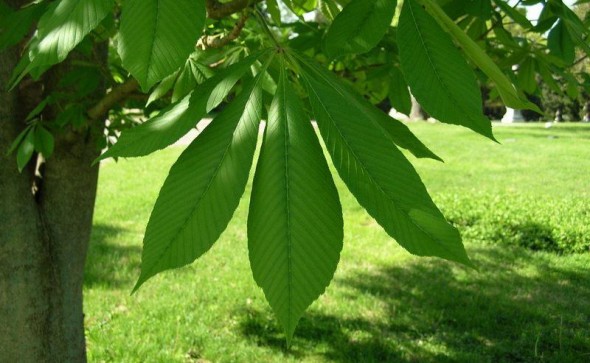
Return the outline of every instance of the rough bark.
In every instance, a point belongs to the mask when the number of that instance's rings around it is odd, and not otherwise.
[[[0,280],[0,352],[0,362],[31,362],[44,360],[45,352],[50,348],[44,338],[49,333],[46,323],[49,311],[45,291],[47,287],[45,266],[46,262],[44,245],[41,238],[37,207],[31,192],[31,187],[34,173],[31,168],[25,169],[22,174],[18,173],[13,156],[6,156],[7,147],[25,125],[15,121],[22,118],[18,111],[18,98],[16,93],[7,93],[4,86],[9,78],[9,71],[16,64],[17,56],[16,50],[0,53],[0,116]]]
[[[91,163],[99,154],[93,130],[101,130],[101,123],[77,132],[71,130],[57,134],[54,153],[37,173],[41,172],[41,178],[35,177],[35,162],[20,174],[17,169],[14,155],[6,156],[8,147],[25,125],[24,118],[33,103],[30,96],[37,91],[50,92],[59,79],[68,68],[68,62],[52,71],[38,84],[26,90],[7,92],[4,87],[18,58],[18,49],[0,52],[0,136],[0,362],[86,362],[82,295],[84,267],[91,229],[99,166],[91,167]],[[47,118],[51,119],[52,110],[48,109]],[[32,193],[34,181],[38,191]],[[100,88],[96,94],[105,93]]]

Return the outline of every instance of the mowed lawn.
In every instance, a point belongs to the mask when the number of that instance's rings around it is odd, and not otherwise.
[[[93,234],[86,273],[85,300],[88,353],[91,362],[512,362],[590,362],[590,125],[572,124],[545,129],[542,124],[494,128],[500,145],[461,128],[445,125],[420,123],[409,126],[428,146],[445,160],[445,164],[410,157],[442,211],[462,232],[469,255],[479,267],[477,271],[437,259],[412,257],[395,243],[358,204],[336,176],[343,206],[345,223],[344,248],[334,282],[302,318],[291,348],[287,350],[283,335],[249,269],[246,226],[250,186],[227,230],[211,251],[189,267],[162,274],[146,283],[135,295],[129,295],[139,273],[142,237],[149,214],[169,167],[182,150],[178,147],[143,158],[102,164]]]

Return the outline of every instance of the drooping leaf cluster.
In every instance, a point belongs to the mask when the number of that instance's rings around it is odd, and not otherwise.
[[[447,221],[431,199],[418,174],[400,148],[418,157],[440,159],[402,124],[373,106],[387,99],[399,112],[410,113],[410,91],[428,112],[441,122],[463,126],[494,140],[491,123],[483,114],[479,85],[489,82],[508,107],[537,109],[524,95],[535,92],[539,75],[550,85],[557,73],[578,81],[566,68],[575,61],[575,48],[589,53],[588,28],[561,0],[548,0],[536,26],[505,1],[365,0],[299,0],[254,2],[221,19],[206,18],[213,10],[205,0],[125,0],[62,0],[36,3],[16,11],[1,5],[0,49],[15,45],[36,24],[9,86],[14,87],[24,78],[41,79],[47,70],[76,53],[79,61],[72,71],[75,79],[92,79],[106,71],[92,69],[93,43],[110,42],[108,78],[113,88],[135,81],[146,95],[138,101],[128,100],[112,109],[108,136],[117,140],[99,159],[144,156],[171,145],[194,128],[203,117],[213,118],[174,163],[158,196],[145,232],[140,276],[135,289],[157,273],[189,264],[212,248],[228,224],[243,195],[252,170],[254,174],[248,217],[248,251],[253,274],[290,340],[305,309],[322,294],[334,275],[343,245],[343,223],[341,207],[329,165],[330,161],[356,199],[393,239],[413,255],[439,257],[471,266],[458,230]],[[78,98],[56,94],[49,97],[29,115],[30,124],[14,142],[19,168],[23,168],[35,150],[49,157],[53,148],[53,134],[90,116],[82,107],[85,93],[80,91]],[[525,37],[515,37],[503,23],[507,17],[527,32],[537,32],[540,43],[532,43]],[[61,106],[65,118],[79,121],[47,120],[41,117],[47,103]],[[241,37],[218,50],[207,46],[209,40],[241,32]],[[141,123],[127,111],[137,107],[148,120]],[[316,21],[303,20],[303,13],[316,9]],[[90,88],[87,82],[68,82],[70,86]],[[512,65],[520,65],[517,77],[512,71]],[[262,145],[256,161],[256,145]],[[285,9],[291,9],[291,23]],[[330,160],[325,159],[322,143]]]

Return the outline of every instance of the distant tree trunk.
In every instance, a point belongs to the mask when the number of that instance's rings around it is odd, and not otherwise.
[[[429,116],[414,97],[412,94],[411,99],[412,104],[411,109],[411,111],[409,116],[410,120],[426,120]]]
[[[19,132],[25,128],[24,118],[36,91],[22,90],[7,92],[5,86],[19,57],[17,48],[0,52],[0,261],[0,362],[86,362],[82,290],[84,267],[91,229],[99,166],[89,166],[99,153],[95,137],[88,130],[80,132],[71,131],[57,135],[54,154],[38,169],[33,160],[21,174],[17,169],[14,155],[7,156],[6,151]],[[63,70],[58,70],[44,79],[43,89],[51,90]],[[39,85],[32,88],[40,89]]]

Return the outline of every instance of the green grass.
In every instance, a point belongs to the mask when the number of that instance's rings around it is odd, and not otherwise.
[[[246,231],[248,191],[226,232],[208,254],[189,267],[163,274],[149,281],[133,296],[128,295],[139,273],[142,235],[155,198],[171,163],[181,150],[168,150],[146,158],[102,165],[92,244],[89,253],[85,290],[86,323],[89,357],[92,362],[350,362],[590,362],[590,256],[588,249],[590,206],[590,126],[566,125],[546,130],[541,126],[495,127],[501,146],[460,128],[443,125],[414,124],[410,127],[447,163],[412,159],[437,203],[464,234],[467,251],[478,266],[478,272],[436,259],[413,257],[403,250],[366,214],[337,178],[345,217],[345,246],[336,275],[328,290],[303,317],[289,351],[260,289],[255,286],[248,265]]]

